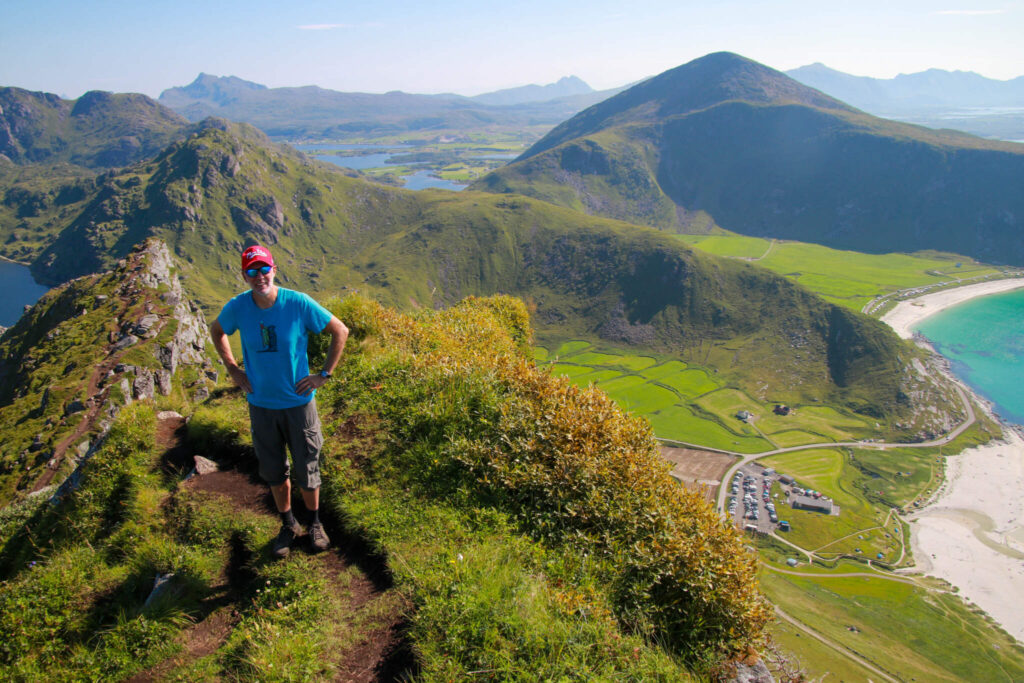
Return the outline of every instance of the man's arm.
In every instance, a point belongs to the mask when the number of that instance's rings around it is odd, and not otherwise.
[[[328,373],[332,373],[340,361],[349,332],[348,328],[334,315],[322,331],[331,334],[331,343],[328,350],[324,368]],[[296,386],[297,393],[305,394],[324,385],[329,380],[319,374],[311,374],[298,382]]]
[[[238,365],[233,355],[228,338],[218,320],[215,320],[210,328],[211,338],[217,352],[223,362],[232,381],[247,393],[251,393],[252,389],[246,373]]]

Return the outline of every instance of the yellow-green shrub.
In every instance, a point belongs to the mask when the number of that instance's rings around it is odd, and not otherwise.
[[[771,612],[756,586],[754,557],[744,550],[736,532],[719,517],[704,500],[680,487],[669,475],[647,422],[624,414],[599,390],[578,388],[537,368],[521,350],[530,337],[525,305],[508,297],[469,300],[444,312],[424,314],[419,321],[355,297],[335,305],[335,313],[353,330],[353,348],[334,397],[381,416],[392,447],[372,467],[376,472],[421,493],[459,505],[493,507],[506,511],[534,538],[589,559],[605,577],[620,619],[693,661],[740,649],[758,638]]]

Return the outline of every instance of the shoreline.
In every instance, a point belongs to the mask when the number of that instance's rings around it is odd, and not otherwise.
[[[925,507],[904,518],[911,523],[911,543],[918,572],[945,580],[954,587],[965,601],[980,608],[1018,641],[1024,642],[1024,613],[1018,607],[1024,603],[1024,499],[1019,495],[1024,486],[1024,430],[1019,426],[1006,423],[993,413],[991,404],[977,394],[960,379],[949,373],[949,377],[960,385],[972,400],[1004,429],[1002,438],[949,457],[945,480]],[[978,297],[1024,288],[1024,278],[987,282],[939,292],[902,302],[881,318],[903,339],[913,338],[912,327],[927,318],[953,306]]]
[[[917,298],[900,301],[895,307],[879,319],[887,324],[903,339],[910,339],[913,335],[912,327],[927,318],[959,304],[975,298],[1024,288],[1024,278],[1009,278],[969,285],[927,294]]]

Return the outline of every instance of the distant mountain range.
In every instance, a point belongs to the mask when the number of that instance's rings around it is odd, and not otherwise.
[[[940,131],[876,118],[802,84],[780,72],[734,54],[717,52],[663,73],[587,109],[558,126],[515,161],[475,183],[475,189],[525,194],[594,214],[676,230],[701,231],[717,225],[743,234],[799,240],[866,252],[915,251],[929,248],[967,254],[989,262],[1024,264],[1024,243],[1019,238],[1024,222],[1024,145],[991,141],[952,131]]]
[[[785,72],[790,77],[852,105],[870,112],[895,114],[940,109],[991,107],[1024,107],[1024,76],[1004,81],[987,78],[973,72],[933,69],[911,74],[902,74],[890,79],[882,79],[850,75],[830,68],[819,62]]]
[[[482,104],[497,106],[505,106],[535,102],[540,102],[577,95],[589,95],[595,92],[590,86],[576,76],[567,76],[554,83],[542,86],[536,85],[530,85],[500,90],[471,97],[471,99]],[[613,94],[610,90],[607,94]]]
[[[831,69],[820,62],[785,72],[792,78],[875,115],[918,123],[937,128],[951,128],[989,137],[1005,139],[1024,140],[1024,76],[1004,81],[986,78],[974,72],[950,71],[935,69],[883,79],[855,76]]]
[[[485,127],[502,127],[519,132],[535,127],[549,128],[583,109],[621,90],[594,91],[580,79],[571,76],[545,86],[531,85],[468,97],[452,94],[430,95],[412,94],[396,91],[383,94],[337,92],[315,86],[271,88],[234,77],[217,77],[201,73],[192,84],[165,90],[158,99],[161,103],[192,121],[214,116],[252,124],[274,137],[313,137],[342,138],[352,136],[378,136],[411,132],[447,131],[465,133]]]

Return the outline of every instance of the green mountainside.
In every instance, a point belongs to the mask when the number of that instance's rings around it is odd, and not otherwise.
[[[65,162],[90,168],[107,168],[127,165],[154,154],[181,135],[188,122],[182,117],[148,97],[140,94],[117,94],[92,90],[76,100],[64,100],[53,94],[29,91],[4,86],[0,90],[0,154],[17,164]]]
[[[31,265],[37,277],[53,283],[107,268],[147,236],[161,237],[183,261],[183,276],[211,311],[238,289],[237,256],[245,242],[270,244],[278,255],[281,284],[327,293],[347,286],[403,308],[448,306],[468,295],[514,294],[529,301],[540,336],[582,335],[637,346],[718,359],[719,371],[748,386],[767,387],[782,397],[837,401],[876,417],[893,416],[910,408],[901,384],[900,341],[880,322],[825,302],[783,278],[752,265],[693,252],[677,240],[653,230],[584,215],[531,199],[482,193],[410,192],[351,178],[284,147],[273,146],[253,128],[213,121],[204,129],[147,161],[105,178],[101,187],[62,220],[64,225]]]
[[[664,73],[584,111],[560,125],[515,161],[474,183],[474,189],[524,194],[590,213],[678,231],[703,232],[716,225],[741,234],[797,240],[871,253],[935,249],[964,254],[993,263],[1024,264],[1024,247],[1018,238],[1024,209],[1020,180],[1024,175],[1024,145],[991,141],[952,131],[938,131],[874,118],[794,81],[783,74],[736,55],[718,52]]]

